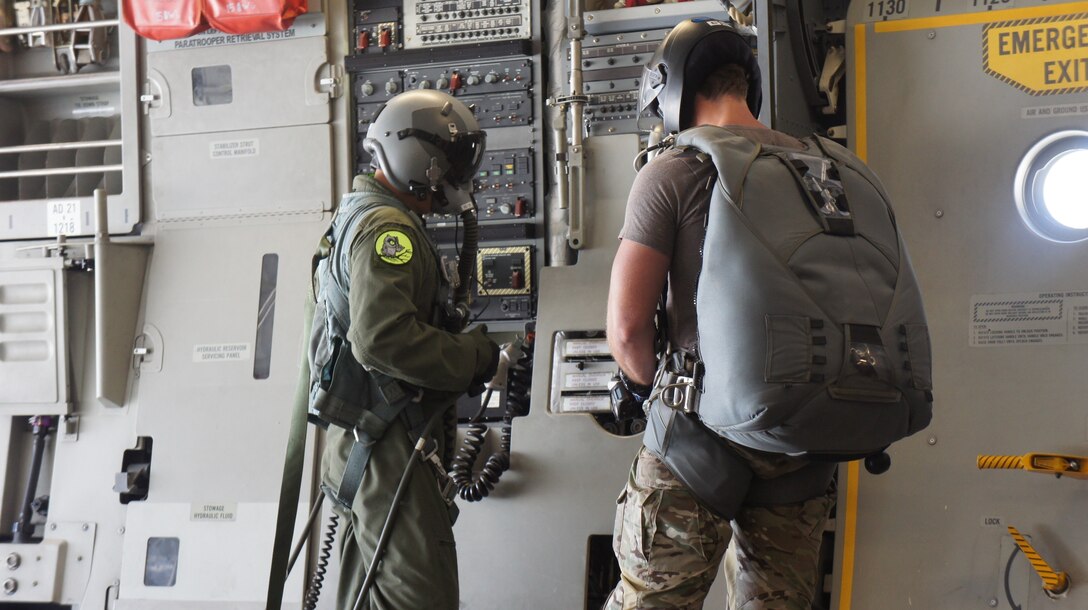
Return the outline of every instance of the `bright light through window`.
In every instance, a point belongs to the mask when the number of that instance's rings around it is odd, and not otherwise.
[[[1088,229],[1088,150],[1077,149],[1064,152],[1056,156],[1040,171],[1038,179],[1042,180],[1042,191],[1043,205],[1055,221],[1071,229]]]
[[[1088,130],[1065,130],[1049,134],[1038,141],[1025,153],[1018,166],[1014,180],[1014,197],[1019,214],[1028,228],[1041,237],[1058,243],[1072,243],[1088,241]]]

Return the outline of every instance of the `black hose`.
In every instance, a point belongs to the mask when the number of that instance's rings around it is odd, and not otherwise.
[[[52,418],[47,416],[40,416],[31,418],[33,438],[32,461],[19,518],[13,527],[13,543],[24,544],[32,542],[33,527],[31,522],[33,515],[33,501],[38,485],[45,448],[45,444],[52,426]]]
[[[464,225],[464,233],[461,250],[458,257],[458,274],[459,282],[454,295],[454,304],[462,326],[466,325],[469,318],[469,296],[479,248],[479,228],[476,215],[475,204],[462,211],[460,217]]]

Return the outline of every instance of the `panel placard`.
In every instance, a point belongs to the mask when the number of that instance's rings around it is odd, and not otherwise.
[[[994,295],[974,295],[971,300],[970,345],[974,347],[1003,347],[1019,345],[1058,345],[1088,343],[1088,291]]]

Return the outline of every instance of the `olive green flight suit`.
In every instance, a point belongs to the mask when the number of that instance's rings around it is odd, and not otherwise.
[[[438,410],[452,409],[452,402],[477,377],[486,373],[492,358],[493,344],[481,330],[459,335],[433,326],[437,294],[445,282],[436,254],[418,216],[404,208],[383,205],[364,213],[350,242],[348,297],[351,316],[347,337],[359,364],[424,389],[423,415],[428,418]],[[457,566],[450,511],[440,492],[435,471],[427,464],[417,464],[402,502],[368,600],[370,610],[454,609],[458,607]],[[399,480],[415,443],[402,418],[398,418],[376,443],[350,511],[335,507],[347,524],[341,535],[341,574],[337,594],[337,608],[351,609],[359,593]],[[334,490],[339,486],[354,438],[352,432],[330,425],[322,467],[323,485]],[[388,193],[387,189],[367,175],[355,178],[355,192]],[[443,455],[445,435],[439,426],[432,435],[439,444],[438,455]]]

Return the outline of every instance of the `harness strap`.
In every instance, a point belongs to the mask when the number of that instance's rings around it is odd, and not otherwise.
[[[362,412],[360,423],[353,430],[355,440],[350,451],[341,480],[335,493],[326,488],[326,493],[337,503],[346,508],[350,508],[359,489],[374,447],[381,437],[379,431],[383,431],[398,417],[403,417],[411,438],[417,438],[427,424],[418,401],[421,395],[421,390],[411,395],[401,382],[394,378],[376,371],[368,371],[376,387],[372,394],[370,408]]]
[[[339,486],[335,492],[330,494],[330,488],[325,488],[326,495],[330,495],[332,500],[344,508],[350,508],[360,487],[363,476],[377,440],[370,437],[365,433],[359,432],[356,437],[356,442],[352,445]]]

